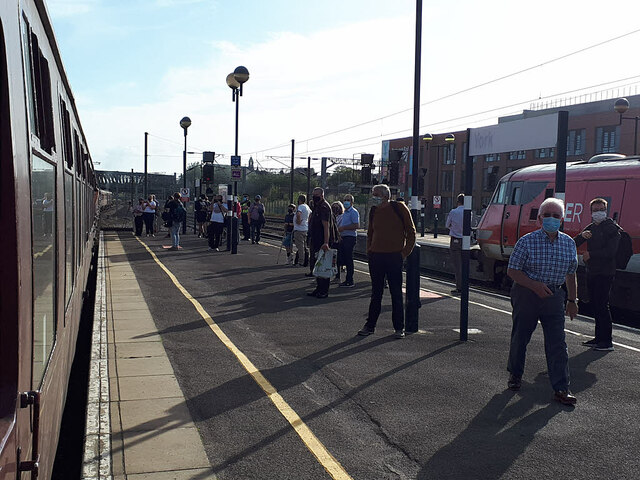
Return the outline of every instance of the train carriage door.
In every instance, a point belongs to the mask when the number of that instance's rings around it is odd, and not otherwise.
[[[589,203],[592,199],[600,197],[605,199],[608,203],[608,216],[617,222],[620,222],[620,214],[622,207],[623,200],[626,183],[625,180],[607,180],[603,181],[589,181],[586,188],[584,209],[585,219],[581,224],[586,225],[591,221]]]
[[[0,478],[16,478],[16,449],[18,444],[28,444],[29,439],[28,426],[28,418],[24,412],[16,411],[16,401],[20,385],[18,377],[19,347],[23,342],[28,349],[29,343],[20,337],[19,313],[17,235],[15,191],[15,174],[13,161],[12,132],[7,54],[3,24],[0,17],[0,199],[0,223],[3,227],[3,232],[0,236],[0,268],[3,278],[3,286],[0,290],[0,440]],[[24,438],[17,438],[16,433],[18,429]],[[16,427],[16,414],[18,423]]]
[[[520,181],[518,182],[508,182],[506,192],[504,213],[503,213],[501,237],[501,248],[503,255],[508,255],[512,252],[513,248],[519,237],[520,218],[522,209],[521,201],[523,186],[524,182]]]

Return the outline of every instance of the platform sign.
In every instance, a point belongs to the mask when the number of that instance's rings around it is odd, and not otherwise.
[[[236,179],[241,179],[242,175],[242,171],[241,168],[232,168],[231,171],[231,178],[235,180]]]
[[[241,165],[241,156],[237,156],[233,155],[231,157],[231,166],[234,167],[240,167]]]
[[[190,189],[188,188],[180,188],[180,191],[181,201],[186,202],[190,201],[189,200],[190,193]]]
[[[433,206],[436,210],[437,209],[441,208],[441,196],[437,195],[434,195],[433,198]]]

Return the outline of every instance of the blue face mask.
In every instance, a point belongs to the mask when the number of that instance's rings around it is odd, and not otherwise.
[[[372,204],[375,206],[377,206],[381,204],[383,199],[381,198],[383,197],[373,196],[372,199]]]
[[[347,209],[351,206],[351,202],[349,201],[344,201],[343,204],[346,209]]]
[[[554,233],[558,231],[562,222],[562,219],[558,219],[553,217],[543,217],[543,227],[544,231],[550,233]]]

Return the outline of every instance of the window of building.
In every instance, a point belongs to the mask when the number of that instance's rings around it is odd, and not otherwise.
[[[499,178],[499,166],[491,166],[483,169],[483,191],[492,191],[496,186],[498,182]]]
[[[456,143],[451,143],[453,144],[449,144],[442,148],[443,152],[443,163],[446,164],[455,164],[456,162]]]
[[[553,158],[555,155],[555,148],[544,148],[542,149],[536,149],[535,152],[535,158]]]
[[[443,171],[442,174],[442,186],[441,191],[444,192],[451,192],[453,187],[453,183],[454,173],[453,171]]]
[[[33,279],[33,361],[32,379],[33,388],[38,388],[41,384],[55,339],[56,325],[56,242],[56,206],[55,167],[37,155],[32,155],[31,184]]]
[[[490,154],[485,156],[485,161],[487,162],[491,162],[500,161],[500,154]]]
[[[606,126],[596,128],[596,147],[595,152],[596,154],[605,153],[614,153],[619,151],[619,126]]]
[[[509,152],[509,160],[522,160],[526,159],[526,151],[524,150],[518,150],[520,151],[515,151]]]
[[[586,135],[586,129],[578,129],[576,130],[569,130],[567,138],[567,156],[573,156],[582,155],[585,153]]]

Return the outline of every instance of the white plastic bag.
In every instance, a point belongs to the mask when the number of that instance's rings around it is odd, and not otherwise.
[[[337,274],[337,250],[333,249],[326,250],[328,251],[321,250],[318,255],[318,258],[315,264],[313,271],[313,275],[317,277],[324,278],[331,278]]]

